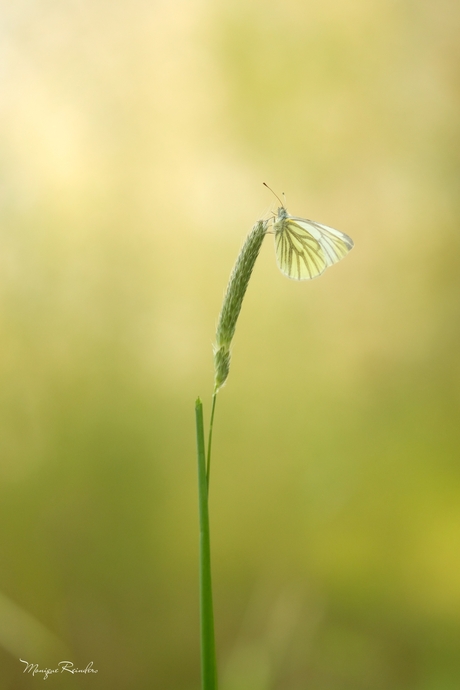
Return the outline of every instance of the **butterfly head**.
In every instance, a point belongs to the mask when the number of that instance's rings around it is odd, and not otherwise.
[[[289,214],[284,206],[282,206],[278,208],[277,215],[277,222],[282,221],[289,217]]]

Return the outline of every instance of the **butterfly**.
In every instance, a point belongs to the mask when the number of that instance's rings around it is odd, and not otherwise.
[[[291,216],[282,204],[273,223],[273,231],[275,238],[275,248],[278,266],[283,274],[292,279],[299,280],[313,279],[319,276],[330,266],[342,259],[354,246],[353,240],[349,236],[342,232],[322,224],[307,219]]]

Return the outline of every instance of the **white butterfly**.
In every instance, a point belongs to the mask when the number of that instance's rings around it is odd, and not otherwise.
[[[281,206],[273,223],[273,227],[275,238],[275,248],[278,265],[282,273],[291,278],[297,280],[313,279],[319,276],[330,266],[342,259],[354,246],[353,240],[348,236],[340,231],[313,221],[292,216],[288,212],[285,207]]]
[[[275,248],[278,265],[282,273],[291,278],[297,280],[313,279],[319,276],[330,266],[342,259],[354,246],[353,240],[348,236],[340,231],[313,221],[291,216],[283,205],[278,208],[277,218],[273,221],[273,229],[275,237]],[[282,204],[281,200],[266,183],[263,183],[275,196]]]

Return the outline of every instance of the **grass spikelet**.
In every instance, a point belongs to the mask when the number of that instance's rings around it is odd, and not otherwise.
[[[254,265],[258,255],[267,230],[268,220],[259,220],[254,226],[247,238],[239,254],[229,280],[218,322],[216,333],[216,342],[214,346],[215,380],[215,393],[224,384],[228,376],[230,365],[230,349],[242,303]]]

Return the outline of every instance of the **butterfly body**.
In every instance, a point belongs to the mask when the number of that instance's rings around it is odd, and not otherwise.
[[[342,232],[308,219],[304,219],[290,215],[284,206],[281,206],[273,223],[273,229],[275,237],[275,246],[277,261],[280,271],[290,278],[297,280],[306,280],[318,277],[330,266],[342,259],[353,248],[354,244],[351,238]]]

